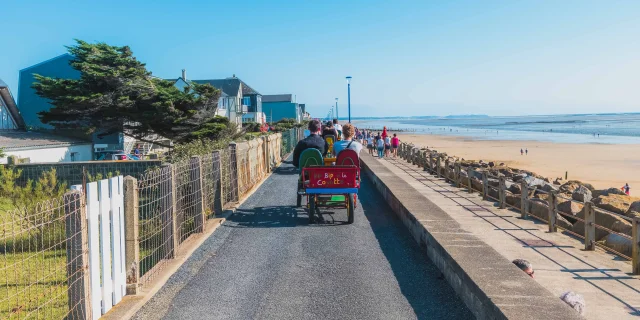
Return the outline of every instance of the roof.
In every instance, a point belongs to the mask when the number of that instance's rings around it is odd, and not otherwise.
[[[257,95],[261,94],[255,90],[248,85],[243,81],[236,77],[229,77],[231,78],[221,79],[199,80],[188,80],[200,84],[209,84],[216,88],[220,89],[226,94],[230,96],[237,96],[240,87],[242,87],[242,95],[259,94]]]
[[[10,91],[8,86],[5,82],[0,79],[0,99],[2,99],[7,107],[8,111],[10,112],[13,119],[18,129],[25,129],[25,123],[23,118],[18,109],[14,99]]]
[[[0,145],[6,151],[25,149],[34,149],[52,147],[61,147],[82,144],[91,144],[91,142],[70,138],[57,136],[52,134],[41,132],[11,131],[0,131]]]
[[[73,56],[72,55],[68,53],[64,53],[64,54],[59,55],[50,59],[46,60],[31,66],[21,69],[20,72],[36,67],[54,60],[56,60],[64,57],[68,59],[73,58]]]
[[[263,103],[268,102],[292,102],[292,94],[277,94],[273,95],[263,95],[262,97],[262,101]]]

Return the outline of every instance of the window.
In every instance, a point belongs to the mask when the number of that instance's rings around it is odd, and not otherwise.
[[[251,101],[250,97],[243,97],[243,102],[242,104],[247,106],[251,106]]]
[[[223,109],[227,109],[227,103],[228,105],[227,98],[220,98],[221,102],[220,103],[220,107],[218,108]]]
[[[71,162],[78,161],[78,152],[72,152],[70,155]]]

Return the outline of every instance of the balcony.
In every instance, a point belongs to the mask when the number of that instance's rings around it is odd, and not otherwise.
[[[246,114],[248,111],[248,106],[246,105],[242,105],[238,110],[237,112],[242,114]]]

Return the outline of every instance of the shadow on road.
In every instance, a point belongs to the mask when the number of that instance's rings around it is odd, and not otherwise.
[[[363,181],[359,195],[362,208],[366,217],[382,251],[388,261],[397,280],[402,293],[413,309],[418,319],[440,319],[459,318],[452,314],[437,314],[444,309],[437,305],[459,305],[459,309],[465,319],[473,319],[473,316],[444,279],[438,269],[428,260],[426,252],[419,247],[401,222],[379,195],[372,184],[367,179]]]
[[[292,166],[281,166],[272,171],[275,173],[273,174],[284,175],[299,175],[299,170],[296,168]]]
[[[272,206],[268,207],[257,207],[249,209],[238,209],[235,214],[231,216],[228,220],[237,223],[237,228],[269,228],[288,227],[307,226],[311,227],[326,226],[337,226],[346,224],[346,217],[341,217],[340,212],[328,211],[324,208],[320,217],[316,216],[315,220],[313,224],[308,224],[308,216],[306,207],[298,208],[294,206]]]

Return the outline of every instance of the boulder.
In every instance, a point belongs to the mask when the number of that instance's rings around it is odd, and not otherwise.
[[[517,173],[512,176],[512,180],[515,182],[519,182],[526,177],[527,177],[527,174],[525,173]]]
[[[595,221],[597,225],[613,230],[613,227],[616,222],[620,229],[622,225],[623,225],[629,222],[621,216],[597,210],[595,212]],[[573,226],[573,232],[577,233],[584,236],[585,227],[583,222],[577,221]],[[602,229],[596,227],[595,231],[596,233],[596,240],[601,239],[610,233]],[[576,216],[577,218],[584,219],[585,215],[584,208]]]
[[[582,210],[584,206],[582,204],[572,201],[562,201],[564,202],[559,202],[557,205],[557,210],[567,215],[575,216],[579,214]],[[577,220],[570,217],[565,217],[566,219],[572,223],[575,223]]]
[[[606,236],[598,242],[603,245],[628,256],[632,256],[632,244],[631,240],[624,237],[620,235],[611,233]]]
[[[563,217],[564,216],[557,215],[556,220],[556,225],[566,230],[572,230],[573,226],[573,223],[572,223]]]
[[[582,185],[580,185],[573,191],[572,195],[572,199],[582,202],[587,202],[592,200],[592,192],[586,187]]]
[[[526,182],[529,187],[534,187],[532,186],[541,187],[543,186],[547,183],[543,180],[532,176],[528,176],[522,179]]]
[[[521,197],[518,195],[514,195],[507,193],[506,197],[505,198],[506,203],[517,208],[521,208]]]
[[[580,181],[576,180],[570,180],[565,183],[561,185],[560,190],[561,192],[568,193],[572,193],[582,184]]]
[[[542,219],[547,220],[548,220],[549,216],[549,209],[546,201],[534,198],[529,200],[529,208],[530,214]]]
[[[640,201],[634,201],[630,206],[626,213],[627,216],[632,218],[638,216],[640,216]]]
[[[553,182],[554,185],[558,185],[558,186],[562,185],[562,178],[556,178]]]
[[[624,195],[611,194],[607,196],[599,196],[591,201],[598,207],[615,213],[625,215],[629,209],[633,201],[631,197]]]
[[[559,189],[559,187],[549,183],[545,183],[542,187],[541,189],[546,192],[558,191]]]
[[[611,228],[611,230],[631,236],[632,234],[632,223],[628,221],[624,220],[620,220],[614,222]]]
[[[521,194],[521,185],[516,183],[514,183],[507,189],[513,194]]]
[[[621,189],[615,188],[608,188],[610,189],[602,190],[597,190],[594,192],[594,196],[599,196],[618,195],[626,195]]]
[[[481,180],[476,178],[472,178],[472,188],[479,191],[483,190],[483,185]]]
[[[543,180],[548,183],[551,183],[551,180],[547,177],[546,176]]]
[[[494,167],[495,166],[495,162],[492,161],[488,163],[489,167]]]

